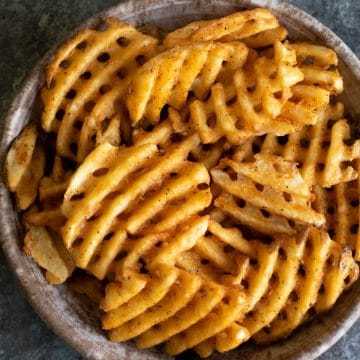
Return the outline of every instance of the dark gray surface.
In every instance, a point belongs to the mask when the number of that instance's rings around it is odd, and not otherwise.
[[[4,117],[12,99],[25,76],[45,51],[68,32],[94,13],[117,3],[119,0],[57,0],[0,0],[0,119]],[[26,301],[8,268],[1,249],[0,252],[0,360],[17,359],[38,360],[42,359],[63,360],[81,359],[81,357],[47,329]],[[291,0],[290,2],[302,8],[320,20],[337,33],[353,50],[359,56],[360,54],[360,28],[358,24],[360,20],[360,0]],[[358,359],[360,350],[360,320],[352,329],[332,348],[320,357],[321,360],[346,359]]]

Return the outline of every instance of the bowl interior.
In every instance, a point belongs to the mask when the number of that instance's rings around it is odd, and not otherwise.
[[[157,350],[137,350],[131,343],[117,344],[109,342],[101,331],[98,311],[81,297],[75,295],[65,286],[52,286],[48,284],[38,266],[22,253],[21,226],[11,197],[2,182],[0,188],[1,201],[0,212],[3,219],[1,242],[10,265],[25,291],[30,302],[50,328],[81,353],[85,358],[114,360],[129,359],[167,359],[168,357]],[[330,46],[337,51],[340,61],[340,67],[345,83],[344,101],[350,113],[355,116],[360,110],[357,100],[360,96],[360,70],[359,61],[341,41],[325,27],[305,13],[294,7],[280,1],[247,0],[243,1],[188,0],[166,1],[141,0],[122,3],[88,20],[84,26],[92,26],[104,17],[113,16],[136,25],[155,23],[168,31],[194,20],[218,17],[248,7],[264,6],[270,8],[288,30],[292,39],[310,40]],[[215,354],[211,359],[280,359],[284,358],[299,359],[313,359],[326,350],[341,337],[360,315],[360,285],[358,281],[350,292],[346,293],[329,313],[301,328],[285,341],[267,346],[255,347],[251,345],[244,345],[238,349],[225,354]],[[33,115],[33,106],[36,95],[43,82],[44,67],[51,57],[51,51],[35,68],[28,78],[19,94],[15,99],[5,121],[1,124],[2,140],[0,147],[0,154],[3,159],[10,144]]]

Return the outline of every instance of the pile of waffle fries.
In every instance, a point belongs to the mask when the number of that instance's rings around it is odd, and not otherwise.
[[[46,72],[46,82],[40,94],[43,105],[41,119],[31,120],[9,149],[5,165],[8,189],[13,193],[25,227],[24,251],[44,269],[46,278],[52,284],[66,283],[75,291],[86,295],[103,310],[102,325],[111,340],[119,342],[133,339],[140,349],[162,344],[167,354],[175,355],[191,348],[202,357],[231,350],[250,339],[257,343],[267,343],[287,337],[297,327],[331,308],[343,292],[357,280],[360,260],[359,199],[360,141],[353,136],[350,122],[344,116],[344,105],[336,98],[344,91],[335,51],[320,45],[288,40],[286,30],[268,10],[259,8],[235,13],[219,19],[195,22],[167,34],[153,25],[138,29],[111,17],[99,28],[82,30],[58,50]]]

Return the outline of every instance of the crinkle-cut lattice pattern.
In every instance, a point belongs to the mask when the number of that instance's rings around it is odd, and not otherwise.
[[[349,250],[330,240],[328,234],[315,228],[301,231],[297,236],[278,236],[272,244],[265,244],[255,240],[245,240],[237,228],[223,228],[220,223],[210,221],[209,229],[217,238],[225,242],[232,251],[228,249],[227,254],[235,250],[240,250],[246,258],[239,265],[237,276],[229,275],[225,276],[229,284],[240,286],[244,289],[246,297],[246,310],[231,326],[216,336],[197,345],[195,349],[201,356],[208,357],[214,350],[225,351],[233,349],[243,342],[242,338],[236,339],[236,327],[245,328],[252,337],[258,342],[265,342],[275,340],[288,335],[299,325],[305,321],[311,316],[312,312],[321,313],[332,307],[339,296],[347,288],[358,278],[358,267],[351,255]],[[226,341],[226,348],[222,341]]]
[[[354,160],[360,159],[360,140],[353,140],[351,136],[350,126],[345,118],[343,118],[343,104],[339,102],[334,105],[330,105],[319,114],[318,120],[315,125],[306,127],[300,131],[287,136],[279,137],[269,134],[263,139],[254,137],[238,148],[234,156],[237,161],[248,160],[252,158],[254,153],[258,152],[279,155],[288,160],[297,162],[302,176],[307,184],[312,185],[317,184],[326,187],[330,187],[338,183],[350,181],[357,179],[358,174],[354,166]]]
[[[242,66],[246,59],[249,50],[244,44],[235,42],[229,43],[205,42],[200,42],[187,45],[177,46],[154,57],[138,70],[131,83],[126,102],[131,120],[134,125],[144,118],[152,124],[157,124],[160,119],[161,111],[165,105],[169,105],[179,110],[185,106],[190,91],[194,93],[197,98],[204,99],[219,75],[223,76],[227,61],[237,67]]]
[[[278,319],[283,317],[286,310],[292,319],[284,325],[288,334],[307,318],[313,305],[316,312],[320,313],[329,309],[344,290],[358,278],[358,268],[350,252],[331,240],[327,234],[315,229],[305,230],[297,237],[279,236],[269,245],[256,240],[245,240],[238,228],[225,228],[216,221],[204,217],[195,219],[189,227],[183,227],[171,241],[166,233],[144,235],[127,253],[119,267],[120,271],[116,281],[109,284],[101,306],[104,310],[103,327],[109,331],[110,340],[123,341],[135,338],[137,346],[145,348],[165,342],[165,349],[171,356],[193,347],[201,356],[209,356],[213,350],[228,351],[237,346]],[[299,306],[303,311],[299,314],[293,313],[292,306]],[[239,290],[245,292],[245,299],[240,298]]]
[[[61,212],[61,206],[64,194],[67,188],[69,179],[74,171],[65,169],[64,164],[64,159],[56,155],[54,159],[54,164],[50,174],[41,178],[39,186],[39,195],[35,204],[28,209],[23,215],[23,219],[26,224],[46,227],[60,234],[61,227],[65,222],[65,218]]]
[[[332,50],[323,46],[315,45],[308,43],[293,43],[289,46],[295,51],[296,55],[297,63],[304,76],[304,80],[290,88],[293,95],[285,105],[279,118],[297,124],[298,131],[302,124],[316,124],[320,113],[329,105],[330,95],[339,95],[343,90],[343,80],[337,69],[338,61],[336,53]]]
[[[4,166],[7,186],[11,192],[15,193],[17,209],[22,210],[26,210],[35,200],[38,193],[38,187],[40,180],[43,175],[45,166],[45,152],[43,147],[38,141],[38,135],[35,124],[28,124],[23,130],[19,136],[12,145],[7,154]]]
[[[54,60],[47,71],[47,83],[40,94],[44,104],[44,109],[41,121],[43,128],[48,132],[53,132],[57,134],[57,150],[58,154],[79,162],[83,161],[87,154],[100,142],[105,140],[109,141],[114,145],[118,145],[121,139],[120,128],[121,121],[127,121],[124,114],[115,107],[117,103],[125,93],[131,77],[135,70],[156,52],[157,40],[150,36],[140,33],[132,26],[110,17],[105,22],[105,30],[97,30],[85,29],[77,34],[72,40],[59,49]]]
[[[343,80],[337,68],[338,64],[338,59],[336,53],[331,49],[327,47],[305,42],[300,43],[292,43],[291,47],[295,50],[298,64],[304,76],[303,84],[315,86],[319,86],[327,90],[336,95],[342,93],[343,89]]]
[[[228,142],[234,145],[243,143],[249,137],[253,135],[261,135],[269,132],[281,135],[295,131],[296,127],[303,125],[300,120],[290,119],[284,116],[283,109],[293,95],[291,88],[303,79],[303,74],[297,66],[295,52],[285,44],[278,41],[274,43],[274,52],[272,57],[259,56],[254,52],[250,53],[248,60],[244,67],[233,72],[233,85],[224,86],[221,82],[212,86],[210,99],[205,102],[199,100],[195,101],[190,105],[191,121],[194,129],[198,132],[203,143],[212,143],[218,141],[221,137],[225,136]]]
[[[281,338],[287,337],[297,326],[311,318],[314,314],[324,312],[330,308],[345,289],[353,283],[358,277],[359,270],[357,265],[351,255],[351,251],[332,241],[327,233],[312,228],[309,235],[309,238],[306,244],[306,250],[299,273],[294,295],[290,296],[282,310],[267,328],[262,329],[252,337],[256,343],[269,343]]]
[[[171,145],[173,140],[179,140],[193,133],[193,131],[183,120],[180,113],[173,108],[169,108],[169,117],[154,127],[150,127],[150,131],[139,129],[134,130],[133,135],[133,143],[137,146],[148,143],[157,145],[160,150],[165,151]],[[192,149],[189,154],[188,159],[199,163],[205,166],[209,170],[217,164],[224,152],[224,141],[218,141],[217,143],[211,144],[201,144],[197,147]]]
[[[102,320],[103,327],[108,330],[110,339],[114,341],[124,341],[136,337],[136,343],[138,347],[145,348],[166,342],[166,349],[169,354],[175,354],[190,348],[225,329],[231,325],[244,308],[245,300],[243,291],[238,288],[230,288],[165,263],[160,263],[151,267],[148,273],[142,274],[131,272],[124,274],[124,278],[119,282],[110,283],[106,289],[106,295],[100,306],[106,310]],[[246,329],[243,329],[244,340],[248,339]]]
[[[114,147],[107,143],[103,143],[92,152],[80,166],[72,177],[64,197],[62,211],[67,220],[62,232],[65,244],[74,258],[78,267],[84,268],[99,278],[103,278],[109,270],[112,263],[121,252],[123,244],[129,240],[127,236],[137,236],[150,232],[160,232],[169,231],[178,224],[185,221],[207,207],[211,201],[211,193],[208,185],[210,180],[208,172],[204,166],[186,160],[191,150],[199,146],[199,140],[195,134],[179,142],[175,142],[165,151],[160,151],[155,144],[147,144],[125,148]]]
[[[341,183],[329,188],[323,188],[318,185],[314,187],[315,198],[314,202],[314,206],[317,210],[325,215],[326,219],[326,227],[331,238],[335,241],[353,250],[355,259],[358,261],[360,260],[360,242],[359,219],[359,178],[350,182]]]
[[[233,13],[233,14],[218,19],[193,22],[168,34],[164,40],[164,44],[167,48],[171,48],[177,45],[189,44],[200,41],[207,41],[216,40],[226,42],[236,40],[252,43],[255,45],[265,46],[273,43],[275,39],[283,40],[287,33],[279,30],[279,22],[267,9],[256,9]],[[275,34],[267,31],[277,30]],[[255,39],[257,43],[253,40],[254,36],[258,36]]]
[[[297,223],[320,226],[325,223],[325,216],[312,209],[308,188],[303,181],[298,170],[294,164],[290,164],[280,158],[258,155],[253,163],[249,162],[238,163],[230,159],[223,159],[217,167],[211,170],[212,179],[221,189],[221,194],[214,200],[214,205],[243,224],[269,235],[284,233],[291,235],[295,233]],[[272,167],[272,174],[267,171]],[[269,180],[276,180],[274,183]],[[267,166],[262,165],[267,162]]]

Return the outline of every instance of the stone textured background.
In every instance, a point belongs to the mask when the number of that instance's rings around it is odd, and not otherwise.
[[[0,0],[0,119],[4,117],[12,99],[25,76],[46,50],[84,20],[99,11],[117,3],[117,0]],[[45,326],[26,301],[8,268],[2,252],[0,249],[0,359],[39,360],[68,360],[81,359],[80,355],[66,345]],[[328,26],[336,33],[360,56],[360,28],[358,24],[360,20],[360,0],[289,0],[294,4],[308,12]],[[360,345],[360,320],[334,347],[320,357],[321,360],[335,360],[359,359]]]

